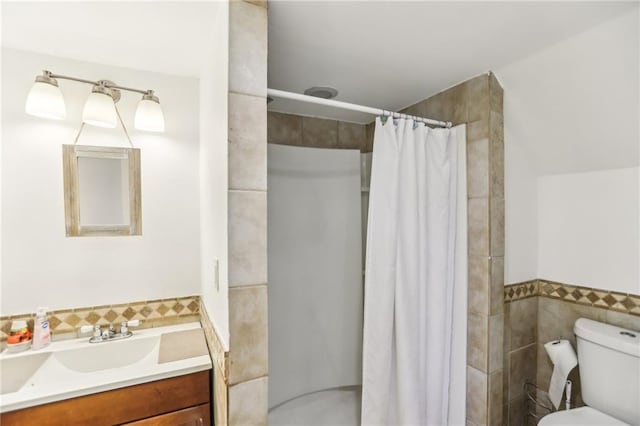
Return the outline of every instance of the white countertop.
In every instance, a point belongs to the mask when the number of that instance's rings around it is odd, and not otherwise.
[[[206,370],[212,367],[211,360],[208,354],[159,364],[160,337],[164,334],[200,328],[200,324],[195,322],[183,324],[132,331],[134,335],[127,339],[91,344],[88,337],[51,343],[47,348],[11,354],[6,351],[0,354],[0,375],[9,374],[4,369],[27,360],[23,358],[36,355],[46,359],[16,392],[0,394],[0,413],[115,389]]]

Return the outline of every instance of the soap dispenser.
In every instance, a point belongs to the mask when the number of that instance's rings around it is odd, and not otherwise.
[[[49,325],[49,321],[46,315],[47,313],[47,308],[41,308],[43,307],[37,309],[36,316],[34,323],[34,328],[32,348],[35,350],[41,349],[45,347],[50,344],[51,340],[51,333]]]

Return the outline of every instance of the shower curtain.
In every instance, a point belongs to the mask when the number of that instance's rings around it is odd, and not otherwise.
[[[457,154],[455,129],[431,129],[412,120],[377,120],[375,128],[366,253],[363,358],[363,387],[361,417],[362,425],[445,425],[448,421],[448,408],[452,327],[452,300],[453,296],[456,220],[456,184]]]

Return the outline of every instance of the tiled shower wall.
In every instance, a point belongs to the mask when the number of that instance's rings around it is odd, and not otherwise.
[[[354,123],[274,112],[268,112],[268,143],[306,147],[342,149],[358,149],[362,152],[370,152],[372,148],[372,137],[368,140],[366,126]]]
[[[505,424],[516,426],[535,424],[535,418],[528,416],[524,399],[523,387],[525,382],[535,383],[542,391],[547,390],[553,367],[544,349],[544,343],[556,339],[568,339],[576,349],[576,343],[573,327],[576,320],[581,317],[603,322],[629,329],[640,331],[640,295],[620,293],[541,280],[535,280],[524,283],[513,284],[505,287],[505,341],[504,350],[506,379],[505,384]],[[573,382],[573,405],[578,406],[582,405],[578,368],[571,373],[570,378]]]

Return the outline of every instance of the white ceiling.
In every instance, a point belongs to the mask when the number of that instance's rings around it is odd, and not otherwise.
[[[61,2],[10,2],[2,1],[2,45],[6,47],[103,64],[185,76],[198,77],[204,64],[204,52],[211,51],[211,28],[214,23],[219,4],[215,2],[147,2],[143,1]]]
[[[393,110],[401,109],[473,76],[507,65],[636,6],[632,3],[600,2],[388,2],[271,1],[269,7],[269,87],[301,93],[310,86],[331,86],[339,91],[338,100]],[[343,111],[285,100],[276,100],[269,105],[269,110],[333,118],[364,123],[371,122],[371,115]]]

